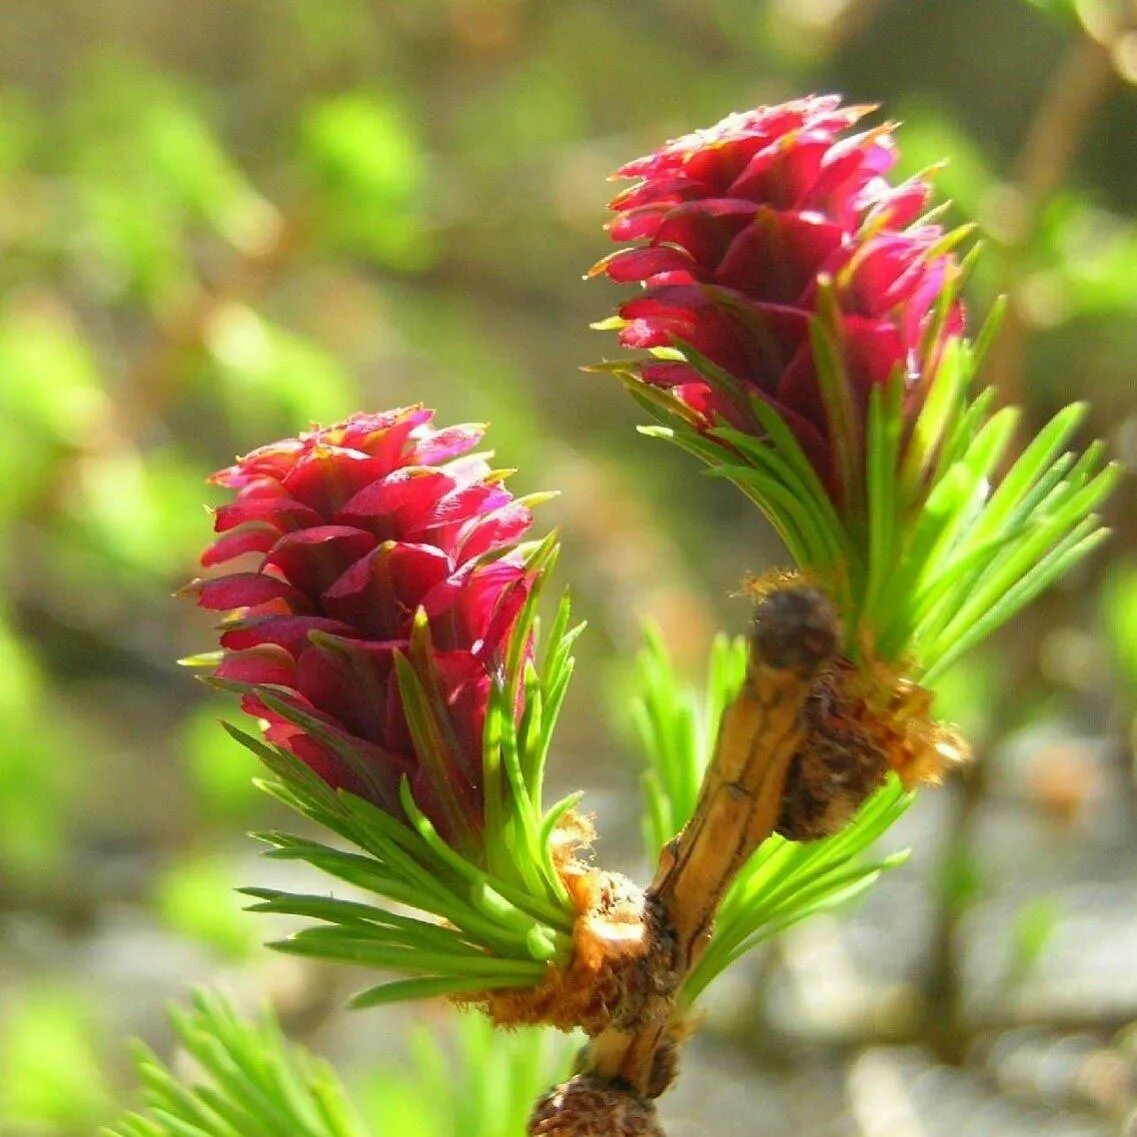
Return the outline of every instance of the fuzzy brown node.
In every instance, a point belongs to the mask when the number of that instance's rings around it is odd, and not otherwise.
[[[665,1007],[668,1013],[684,977],[678,963],[678,946],[674,932],[656,897],[648,893],[643,902],[643,917],[647,950],[619,975],[622,986],[619,1000],[612,1005],[609,1021],[604,1025],[620,1029],[630,1029],[662,1016]]]
[[[971,758],[970,747],[960,732],[952,726],[937,721],[932,714],[934,696],[932,692],[908,679],[892,675],[878,667],[877,672],[866,684],[863,677],[852,685],[861,690],[859,712],[865,725],[888,755],[890,764],[908,790],[922,784],[939,784],[947,773],[968,763]]]
[[[790,840],[810,841],[836,834],[849,822],[866,799],[882,785],[890,768],[887,755],[856,715],[856,704],[846,689],[843,669],[829,666],[814,682],[802,713],[805,736],[788,767],[776,831]]]
[[[666,1032],[659,1042],[653,1056],[650,1077],[645,1096],[653,1100],[663,1094],[677,1079],[683,1045],[694,1032],[697,1020],[696,1016],[688,1015],[675,1015],[670,1021]]]
[[[665,1137],[652,1103],[622,1083],[609,1081],[592,1075],[580,1074],[553,1088],[538,1101],[530,1118],[527,1129],[528,1137]]]
[[[868,798],[882,785],[890,771],[895,771],[906,788],[940,781],[945,770],[966,760],[969,751],[960,734],[931,717],[933,694],[909,680],[897,678],[878,666],[859,667],[842,659],[824,669],[815,679],[803,711],[804,739],[789,765],[776,831],[791,840],[810,841],[833,835],[845,827]]]
[[[797,585],[770,592],[755,605],[751,635],[752,652],[768,666],[807,675],[815,671],[821,662],[832,657],[836,651],[840,636],[840,625],[834,604],[820,589],[806,585]]]
[[[671,951],[656,914],[645,906],[644,892],[628,878],[571,861],[559,868],[578,914],[573,923],[573,955],[567,967],[552,967],[542,983],[532,988],[491,991],[460,1000],[478,1005],[500,1026],[543,1023],[567,1031],[578,1028],[593,1036],[614,1025],[639,1022],[648,1003],[657,998],[663,985],[677,986],[680,977],[672,970]]]

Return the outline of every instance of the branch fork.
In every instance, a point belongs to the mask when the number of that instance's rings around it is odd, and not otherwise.
[[[753,852],[778,827],[789,765],[806,737],[803,713],[816,676],[834,658],[841,640],[836,613],[825,595],[811,587],[793,587],[771,593],[756,608],[748,672],[741,690],[724,714],[714,756],[705,776],[695,812],[680,834],[663,849],[655,877],[643,896],[644,953],[638,960],[640,1002],[626,1005],[589,1042],[580,1056],[578,1075],[541,1098],[531,1119],[530,1135],[568,1137],[661,1135],[651,1102],[668,1087],[676,1070],[678,1045],[689,1030],[677,1005],[681,985],[711,938],[716,913],[731,882]],[[582,1123],[578,1104],[597,1095],[624,1094],[632,1104],[618,1115],[609,1110],[610,1121]]]

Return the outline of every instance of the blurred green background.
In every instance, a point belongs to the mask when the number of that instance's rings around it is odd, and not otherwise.
[[[599,855],[638,873],[637,764],[625,711],[640,620],[653,619],[694,678],[714,629],[741,630],[747,611],[730,594],[743,574],[779,560],[777,543],[738,494],[698,474],[692,462],[632,433],[638,412],[613,381],[577,370],[614,347],[586,326],[607,313],[615,292],[581,275],[605,251],[606,175],[623,161],[733,109],[833,89],[901,118],[905,173],[951,157],[938,179],[956,221],[976,220],[988,247],[970,297],[977,315],[1006,291],[1011,313],[986,375],[1037,424],[1074,397],[1092,401],[1088,430],[1133,466],[1137,436],[1137,8],[1118,0],[357,0],[7,0],[0,4],[0,1133],[13,1137],[88,1133],[129,1098],[128,1034],[168,1047],[161,1006],[203,980],[279,1005],[288,1027],[389,1103],[404,1057],[407,1019],[443,1019],[441,1008],[345,1014],[336,1007],[360,979],[269,955],[263,918],[242,915],[233,886],[281,882],[243,832],[273,822],[272,805],[251,787],[252,761],[215,724],[233,709],[211,698],[171,661],[209,646],[208,618],[169,596],[192,572],[207,535],[205,475],[259,443],[351,412],[425,400],[445,422],[483,419],[518,491],[563,490],[541,513],[567,545],[560,572],[591,625],[555,755],[558,787],[586,786],[603,835]],[[1116,534],[1101,555],[945,680],[942,706],[970,732],[981,761],[969,779],[924,795],[893,841],[916,854],[855,911],[805,924],[726,980],[665,1114],[679,1134],[1115,1134],[1137,1102],[1137,820],[1133,759],[1137,664],[1137,518],[1129,479],[1110,505]],[[432,1131],[405,1104],[385,1134]]]

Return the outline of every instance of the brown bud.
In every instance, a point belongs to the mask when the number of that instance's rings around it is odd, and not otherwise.
[[[647,1096],[654,1100],[663,1094],[676,1080],[679,1069],[681,1039],[672,1034],[667,1034],[662,1039],[652,1058],[650,1081],[647,1087]]]
[[[790,670],[808,675],[835,655],[840,639],[839,619],[832,603],[819,589],[806,586],[799,586],[772,591],[755,606],[751,638],[751,650],[760,661],[777,670]]]
[[[528,1137],[666,1137],[657,1119],[654,1105],[625,1085],[582,1073],[553,1088],[537,1102],[527,1128]]]
[[[829,669],[815,680],[802,714],[805,738],[789,764],[776,831],[791,840],[810,841],[835,834],[845,827],[866,799],[883,784],[890,767],[887,753],[855,713],[859,706],[841,689],[847,672],[839,668]]]

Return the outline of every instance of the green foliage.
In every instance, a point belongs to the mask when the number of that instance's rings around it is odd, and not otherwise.
[[[0,1131],[7,1132],[7,1125],[27,1126],[34,1130],[68,1128],[87,1131],[107,1114],[110,1104],[109,1091],[100,1069],[95,1016],[89,1003],[75,990],[39,987],[24,992],[0,1023]]]
[[[233,868],[227,859],[215,853],[185,855],[173,863],[157,881],[155,902],[159,917],[169,929],[189,939],[204,943],[225,957],[241,959],[249,955],[255,944],[254,930],[243,914],[234,890]]]
[[[24,92],[13,88],[0,90],[0,119],[4,124],[4,129],[0,133],[0,184],[6,179],[18,174],[31,159],[38,143],[42,125],[36,110]]]
[[[1035,969],[1051,943],[1061,917],[1061,906],[1053,896],[1040,896],[1023,904],[1016,915],[1013,927],[1010,978],[1012,982],[1020,982],[1028,978]]]
[[[404,109],[391,98],[358,93],[339,96],[308,109],[301,127],[301,153],[309,176],[312,205],[320,211],[321,233],[333,246],[369,256],[381,264],[405,270],[425,269],[433,259],[431,235],[421,208],[426,169],[422,146]]]
[[[347,413],[357,399],[356,384],[337,360],[311,341],[274,325],[246,305],[231,304],[215,313],[204,338],[204,365],[197,374],[197,384],[203,392],[218,400],[238,438],[254,438],[294,430],[297,423],[336,421]]]
[[[633,718],[648,765],[641,779],[645,801],[644,832],[647,857],[654,864],[665,844],[673,838],[693,815],[703,775],[712,758],[722,713],[741,687],[746,672],[747,654],[745,641],[717,634],[711,646],[705,692],[701,700],[681,683],[672,666],[657,628],[645,628],[646,645],[637,658],[637,696],[632,705]]]
[[[751,100],[777,98],[808,85],[780,64],[763,29],[778,27],[854,90],[874,92],[904,121],[906,173],[952,155],[938,182],[967,218],[994,219],[1025,125],[1023,99],[999,97],[999,74],[1038,89],[1060,28],[990,44],[972,40],[996,4],[941,5],[943,19],[899,19],[905,5],[810,5],[801,23],[784,19],[789,3],[628,6],[452,3],[448,0],[294,0],[265,20],[257,5],[146,5],[88,4],[76,22],[61,5],[12,5],[3,48],[8,86],[0,94],[0,584],[0,877],[22,912],[2,922],[6,935],[31,929],[35,965],[53,966],[59,933],[85,951],[85,929],[55,931],[54,889],[26,890],[61,869],[83,873],[83,901],[103,905],[123,847],[153,866],[201,825],[230,824],[249,804],[235,752],[160,669],[175,622],[160,579],[189,563],[201,470],[221,455],[347,412],[425,397],[452,417],[493,418],[501,445],[526,463],[560,462],[567,490],[589,511],[604,463],[620,464],[624,503],[646,530],[661,526],[706,563],[735,563],[740,547],[708,494],[670,492],[668,463],[632,462],[620,411],[600,383],[572,376],[576,300],[570,278],[593,240],[607,173],[623,155]],[[1023,393],[1034,421],[1071,385],[1104,410],[1098,423],[1119,424],[1131,411],[1128,331],[1133,298],[1130,152],[1124,124],[1112,111],[1108,132],[1088,112],[1074,124],[1085,146],[1078,191],[1048,205],[1011,274],[996,238],[981,285],[1023,285],[1032,339]],[[0,1026],[0,1102],[20,1101],[35,1133],[89,1132],[99,1097],[96,1040],[74,994],[44,1001],[18,993],[19,1009]],[[603,645],[619,639],[631,577],[611,578],[600,524],[572,541]],[[1104,596],[1094,634],[1112,641],[1122,696],[1137,690],[1137,591],[1120,570]],[[116,753],[90,743],[140,706],[169,719],[169,736],[188,763],[193,794],[150,794],[151,779],[169,759],[149,729],[124,730]],[[963,725],[985,683],[974,659],[935,678],[938,698]],[[676,781],[657,802],[653,852],[683,814],[692,771],[659,764]],[[390,1131],[411,1133],[430,1093],[389,1073],[382,1099],[405,1102]],[[680,563],[651,566],[694,607],[707,599]],[[572,741],[579,754],[604,755],[606,742],[585,714]],[[996,49],[1001,69],[976,87],[974,68],[933,65],[962,57],[981,69]],[[1007,640],[990,645],[986,682],[1001,679]],[[146,817],[106,805],[122,793],[146,799]],[[1092,577],[1068,602],[1090,612],[1099,601]],[[1073,0],[1037,0],[1036,7],[1069,16]],[[99,44],[130,41],[129,53],[107,59]],[[152,917],[166,877],[147,889]],[[880,52],[885,23],[903,34]],[[922,99],[916,72],[937,77]],[[211,900],[224,907],[228,872]],[[0,943],[0,973],[13,957]],[[300,237],[272,251],[279,234]]]
[[[96,363],[76,324],[61,307],[48,301],[25,298],[8,300],[0,309],[0,480],[6,489],[0,496],[0,526],[12,523],[24,509],[33,508],[46,492],[47,482],[60,459],[82,445],[85,427],[105,410],[106,403]],[[7,556],[0,552],[0,562]]]
[[[939,873],[939,884],[944,909],[954,918],[960,917],[976,904],[990,887],[985,866],[972,849],[962,842],[956,841],[947,848]]]
[[[458,125],[464,147],[482,152],[482,160],[491,163],[496,172],[519,160],[531,162],[536,155],[555,153],[556,149],[580,136],[583,126],[579,105],[571,97],[571,78],[564,69],[549,68],[534,61],[502,77],[483,99],[464,104]],[[487,148],[484,141],[489,137],[494,137],[494,146]]]
[[[873,862],[864,860],[864,854],[903,814],[912,800],[893,775],[844,830],[826,839],[802,844],[775,835],[768,838],[744,865],[728,891],[717,916],[712,940],[683,984],[680,1000],[690,1007],[714,978],[759,944],[814,913],[847,902],[870,887],[883,871],[903,863],[908,853],[894,854]],[[650,630],[640,660],[641,694],[635,705],[635,720],[649,765],[643,779],[646,807],[644,824],[648,856],[655,860],[662,845],[677,833],[694,812],[700,781],[711,758],[723,711],[736,694],[745,674],[747,655],[746,641],[718,637],[712,645],[708,681],[702,707],[675,675],[658,634]]]
[[[1084,197],[1067,192],[1051,201],[1040,219],[1032,261],[1031,289],[1042,318],[1050,322],[1123,319],[1137,311],[1137,283],[1131,270],[1137,251],[1137,229],[1130,220],[1121,218]]]
[[[12,416],[24,431],[45,438],[58,445],[76,445],[82,440],[85,428],[106,407],[98,369],[88,344],[63,308],[26,298],[7,302],[0,320],[0,356],[3,381],[0,386],[6,417]]]
[[[537,612],[543,580],[556,560],[555,536],[551,536],[533,552],[529,564],[539,574],[513,632],[504,668],[504,682],[494,683],[485,723],[483,770],[483,790],[485,797],[485,859],[487,869],[513,888],[522,889],[552,908],[569,909],[572,905],[552,859],[551,840],[556,824],[581,798],[577,793],[544,810],[543,798],[545,768],[556,725],[574,669],[572,646],[585,625],[572,626],[569,595],[565,592],[551,627],[540,672],[530,655],[537,648]],[[514,711],[523,695],[525,710],[519,723]]]
[[[1108,581],[1102,598],[1101,615],[1105,633],[1112,650],[1121,674],[1131,695],[1137,697],[1137,565],[1129,563],[1117,567]]]
[[[0,734],[0,878],[34,882],[60,869],[64,861],[66,810],[76,784],[76,741],[50,707],[47,683],[41,667],[9,625],[6,612],[0,608],[0,721],[5,725]]]
[[[181,723],[179,750],[184,758],[192,786],[206,817],[222,819],[225,824],[231,825],[234,819],[247,816],[263,799],[258,793],[253,781],[260,768],[254,756],[232,736],[218,731],[218,722],[235,724],[237,717],[228,704],[205,702]]]
[[[135,578],[141,586],[177,580],[196,552],[200,537],[200,493],[193,484],[196,480],[183,457],[174,451],[154,449],[144,455],[129,448],[104,454],[87,475],[64,520],[67,527],[67,551],[61,554],[62,563],[78,577],[95,567],[111,578]]]
[[[572,1040],[555,1030],[525,1027],[507,1032],[496,1030],[482,1014],[463,1014],[453,1021],[454,1045],[447,1047],[441,1033],[421,1026],[410,1034],[410,1048],[415,1061],[415,1076],[409,1078],[384,1072],[364,1086],[360,1101],[376,1133],[404,1136],[445,1137],[468,1133],[480,1137],[521,1137],[534,1102],[548,1087],[567,1077]]]
[[[302,861],[359,889],[382,898],[384,906],[315,894],[302,895],[257,888],[243,890],[258,901],[251,910],[302,916],[322,921],[270,946],[289,953],[402,972],[416,977],[379,984],[355,996],[351,1005],[361,1007],[401,999],[540,983],[548,960],[568,957],[570,914],[512,889],[444,844],[406,791],[402,800],[413,825],[409,826],[353,795],[333,791],[295,759],[233,729],[235,735],[257,750],[277,778],[264,786],[287,805],[348,841],[358,851],[346,852],[313,840],[273,831],[257,835],[273,848],[268,856]],[[412,910],[419,915],[396,914],[384,905],[395,903]]]
[[[202,225],[241,252],[258,249],[277,223],[275,210],[255,190],[221,145],[194,99],[170,79],[132,60],[98,55],[79,68],[66,112],[72,147],[71,160],[79,222],[88,245],[86,251],[109,293],[120,300],[136,299],[146,304],[165,305],[191,283],[194,275],[189,236]]]
[[[1078,17],[1080,0],[1025,0],[1026,3],[1050,16],[1058,17],[1064,20],[1073,20]]]
[[[274,1137],[279,1134],[291,1137],[365,1137],[366,1131],[332,1068],[301,1048],[287,1044],[274,1017],[266,1014],[257,1024],[243,1020],[232,1006],[218,996],[201,993],[195,997],[192,1012],[171,1011],[171,1019],[180,1042],[201,1072],[186,1084],[152,1052],[139,1044],[136,1054],[136,1069],[143,1086],[144,1113],[126,1115],[114,1127],[103,1130],[105,1137]]]
[[[453,1137],[458,1134],[476,1134],[480,1137],[521,1137],[529,1110],[538,1093],[565,1074],[567,1050],[564,1040],[545,1031],[526,1028],[504,1036],[479,1017],[465,1016],[455,1023],[453,1054],[435,1032],[422,1028],[411,1036],[417,1070],[409,1077],[386,1069],[367,1080],[353,1101],[331,1067],[302,1047],[287,1042],[274,1015],[265,1012],[255,1021],[245,1019],[225,998],[200,991],[189,1012],[174,1010],[170,1015],[181,1046],[194,1061],[197,1071],[184,1079],[143,1045],[137,1047],[135,1063],[142,1086],[143,1108],[102,1131],[105,1137],[365,1137],[371,1134],[404,1137]]]
[[[776,834],[766,840],[741,870],[728,892],[717,915],[712,940],[683,985],[681,999],[690,1006],[713,979],[762,942],[814,914],[850,901],[871,887],[883,872],[903,864],[909,855],[905,850],[867,863],[863,855],[903,815],[913,797],[904,791],[894,774],[888,781],[861,809],[851,823],[835,836],[804,844],[786,840]]]
[[[909,643],[925,669],[924,677],[929,683],[1097,546],[1107,534],[1094,511],[1110,492],[1121,474],[1116,464],[1101,468],[1103,447],[1096,443],[1078,457],[1063,449],[1086,409],[1076,404],[1059,413],[1029,444],[992,491],[997,462],[1009,439],[1013,418],[999,414],[982,426],[956,427],[944,443],[952,459],[940,462],[943,470],[901,557],[901,570],[889,586],[899,590],[911,584],[913,600],[913,627],[909,641],[897,621],[881,633],[882,653],[887,659]],[[964,418],[973,411],[974,402],[963,409]]]
[[[258,193],[234,163],[193,100],[167,78],[117,59],[106,59],[93,68],[86,101],[78,110],[80,114],[97,116],[98,122],[89,124],[108,145],[84,152],[84,169],[110,200],[116,186],[125,189],[124,167],[152,192],[157,192],[170,216],[179,214],[188,222],[203,222],[239,250],[257,250],[275,224],[276,212]]]

